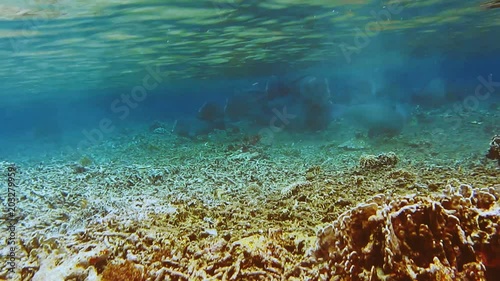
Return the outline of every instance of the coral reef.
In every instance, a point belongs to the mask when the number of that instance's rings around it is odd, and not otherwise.
[[[397,164],[399,160],[398,156],[394,153],[393,152],[389,152],[389,153],[380,154],[376,156],[374,155],[364,155],[360,157],[359,164],[360,168],[367,170],[375,170],[393,167]]]
[[[17,246],[19,257],[18,270],[14,275],[0,270],[0,279],[25,280],[84,280],[88,281],[111,280],[293,280],[496,280],[500,269],[499,209],[498,205],[500,169],[489,165],[479,165],[478,157],[460,162],[462,168],[420,158],[412,150],[397,149],[398,155],[370,156],[362,168],[358,165],[359,153],[342,153],[335,142],[323,147],[308,143],[291,146],[285,142],[275,142],[280,149],[263,147],[257,144],[247,152],[227,149],[226,143],[194,142],[186,146],[172,134],[160,135],[150,134],[148,138],[117,147],[119,159],[108,163],[104,161],[88,166],[84,173],[75,173],[71,165],[63,163],[44,166],[24,167],[19,176],[19,214],[23,222],[18,224],[20,236]],[[377,155],[380,150],[391,151],[390,147],[371,149],[365,146],[364,153]],[[148,143],[154,145],[159,153],[149,153],[144,148]],[[141,163],[132,159],[140,154],[151,158]],[[243,134],[230,135],[239,145]],[[412,160],[411,165],[397,162],[396,158]],[[0,169],[8,164],[0,161]],[[69,163],[79,160],[78,154]],[[6,257],[5,247],[0,256]],[[478,146],[484,146],[484,139]]]
[[[318,235],[317,245],[314,254],[316,261],[323,261],[322,271],[315,277],[321,280],[487,280],[487,265],[492,270],[498,270],[499,245],[500,213],[498,207],[492,209],[499,197],[500,185],[483,190],[474,189],[464,185],[457,189],[449,185],[448,195],[433,199],[428,197],[410,196],[395,200],[389,201],[380,196],[343,214],[335,222],[321,230]]]
[[[102,273],[102,281],[125,281],[123,280],[132,281],[142,281],[147,280],[143,276],[142,270],[132,262],[127,260],[121,264],[108,264]]]
[[[254,231],[244,236],[234,236],[235,232],[218,233],[214,230],[206,229],[197,235],[179,235],[161,226],[162,214],[152,218],[153,225],[140,227],[138,222],[129,221],[120,223],[113,219],[97,225],[90,230],[78,235],[78,243],[74,243],[61,254],[49,254],[32,280],[43,280],[48,276],[57,276],[56,280],[66,280],[72,277],[82,280],[119,280],[306,280],[480,280],[493,281],[500,268],[500,213],[498,203],[500,195],[500,184],[476,190],[469,185],[449,183],[443,194],[432,196],[409,195],[392,198],[380,194],[344,213],[335,220],[319,230],[316,235],[307,235],[303,232],[276,228]],[[59,262],[64,254],[66,262]],[[68,252],[72,247],[77,252]],[[81,249],[94,249],[87,252]]]
[[[321,174],[321,167],[319,166],[314,166],[307,169],[306,174],[305,176],[307,180],[312,180]]]
[[[311,182],[307,181],[301,181],[299,182],[295,182],[291,184],[284,187],[281,191],[281,195],[284,197],[288,197],[292,195],[296,195],[300,189],[309,188],[312,186]]]
[[[283,275],[287,259],[292,257],[284,247],[274,243],[273,240],[268,238],[272,233],[265,235],[253,235],[239,240],[229,244],[222,239],[206,245],[201,249],[193,247],[188,247],[184,257],[178,260],[174,257],[168,256],[164,256],[162,260],[162,264],[157,264],[158,268],[155,271],[156,280],[164,280],[165,276],[173,278],[176,280],[262,280],[261,278],[279,279]],[[298,244],[305,242],[299,239]]]
[[[487,155],[485,156],[488,158],[492,160],[496,160],[498,161],[498,165],[500,165],[500,135],[497,135],[493,137],[491,141],[489,150]]]

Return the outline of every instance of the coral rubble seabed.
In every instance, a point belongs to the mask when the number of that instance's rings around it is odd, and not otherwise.
[[[493,280],[500,269],[500,222],[498,168],[477,166],[469,169],[433,168],[404,165],[395,153],[361,156],[357,166],[334,172],[326,164],[292,169],[280,167],[283,178],[292,179],[270,189],[269,163],[259,150],[227,156],[216,164],[197,161],[202,166],[176,170],[172,165],[161,168],[146,166],[117,167],[112,164],[88,167],[83,171],[77,171],[70,165],[25,168],[20,180],[20,215],[18,252],[19,256],[18,271],[11,277],[6,271],[0,273],[2,279],[9,277],[15,280],[99,280],[106,281],[129,280],[430,280]],[[202,172],[219,187],[208,190],[197,177],[190,177],[191,168]],[[238,171],[248,182],[240,182],[227,171]],[[61,190],[49,190],[57,185]],[[11,164],[2,162],[0,168]]]

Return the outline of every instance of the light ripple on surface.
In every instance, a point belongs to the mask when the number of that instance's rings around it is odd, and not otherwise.
[[[51,88],[56,84],[68,82],[64,74],[73,79],[70,84],[77,89],[92,89],[103,85],[95,76],[103,76],[117,87],[128,85],[130,77],[123,73],[143,73],[145,66],[158,64],[176,67],[165,67],[167,76],[171,79],[191,77],[220,77],[222,69],[242,68],[249,64],[253,65],[284,62],[297,63],[305,65],[328,59],[344,59],[338,43],[345,42],[352,43],[358,31],[374,20],[372,14],[388,7],[367,0],[349,1],[295,1],[285,0],[263,1],[187,1],[183,2],[171,1],[108,0],[91,3],[84,1],[27,1],[23,3],[7,0],[0,5],[0,57],[3,63],[2,95],[10,89],[19,88],[19,75],[30,77],[24,80],[26,89]],[[385,5],[395,4],[402,8],[401,14],[393,15],[389,21],[379,22],[384,34],[401,31],[429,36],[424,39],[418,36],[406,38],[408,45],[417,48],[430,40],[447,48],[456,47],[457,43],[434,40],[444,31],[453,38],[471,42],[477,38],[478,31],[485,33],[500,25],[500,21],[494,12],[480,10],[478,1],[463,3],[438,0],[417,1],[408,0],[404,1],[387,1]],[[224,75],[241,75],[242,71],[223,71]],[[182,71],[176,66],[186,64]],[[127,66],[121,70],[117,65]]]

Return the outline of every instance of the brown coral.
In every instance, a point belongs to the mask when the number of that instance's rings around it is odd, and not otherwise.
[[[127,260],[123,263],[119,264],[108,264],[102,273],[102,281],[125,281],[123,280],[132,281],[142,281],[146,280],[142,271],[133,263]]]
[[[314,252],[315,259],[325,262],[328,269],[324,274],[328,277],[336,276],[341,280],[379,280],[387,278],[394,280],[487,280],[487,270],[497,270],[499,266],[499,237],[500,213],[488,211],[493,207],[492,198],[495,202],[499,199],[490,193],[486,195],[474,190],[473,198],[481,198],[481,200],[471,200],[458,193],[435,200],[425,197],[412,196],[390,202],[363,204],[344,214],[336,221],[322,230],[318,235],[317,247]]]

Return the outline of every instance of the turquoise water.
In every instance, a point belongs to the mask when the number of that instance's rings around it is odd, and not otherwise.
[[[340,136],[354,128],[368,138],[408,136],[422,131],[443,133],[452,126],[455,134],[441,136],[444,143],[447,137],[459,147],[469,141],[457,141],[457,136],[468,134],[472,123],[479,133],[471,151],[476,154],[498,130],[500,75],[499,9],[485,9],[482,1],[241,1],[100,1],[96,5],[80,1],[2,1],[0,16],[0,116],[2,120],[0,158],[15,161],[39,161],[61,155],[78,153],[124,134],[152,133],[147,130],[156,119],[164,123],[168,134],[178,124],[188,124],[187,139],[203,138],[216,130],[236,127],[244,131],[264,134],[277,109],[282,112],[284,107],[299,118],[282,132],[301,136],[325,132]],[[207,101],[223,109],[234,96],[243,97],[244,103],[252,107],[251,113],[229,120],[225,115],[222,129],[201,122],[197,111]],[[284,97],[255,101],[254,97],[267,92],[269,84]],[[313,95],[327,95],[314,100],[311,107],[309,97]],[[121,95],[137,95],[128,103]]]
[[[4,225],[0,238],[10,244],[2,249],[0,280],[91,280],[114,281],[151,280],[466,280],[496,280],[500,269],[498,239],[500,184],[500,8],[499,0],[331,0],[327,1],[265,0],[170,1],[166,0],[1,0],[0,5],[0,167]]]

